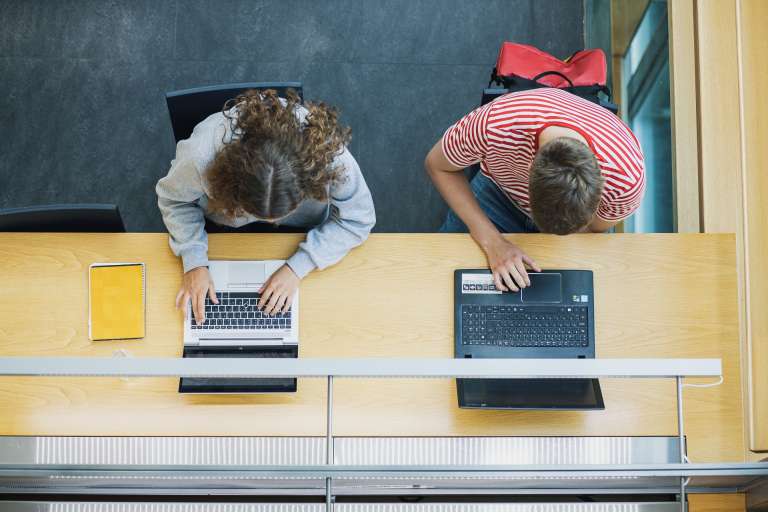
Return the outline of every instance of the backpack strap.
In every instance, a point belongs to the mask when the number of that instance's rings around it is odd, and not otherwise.
[[[560,72],[556,71],[547,71],[540,73],[531,79],[534,82],[540,83],[539,81],[542,77],[553,75],[558,76],[564,79],[568,82],[570,88],[573,88],[574,86],[573,82],[567,76]],[[543,86],[550,87],[545,84],[541,84]]]

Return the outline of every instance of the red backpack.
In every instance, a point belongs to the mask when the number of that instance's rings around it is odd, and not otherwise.
[[[607,72],[606,58],[602,49],[591,49],[579,51],[563,61],[530,45],[504,42],[502,46],[488,86],[483,96],[483,104],[505,93],[544,87],[559,88],[600,105],[616,113],[619,107],[611,102],[611,93],[606,84]],[[491,88],[495,84],[503,89]],[[600,92],[606,96],[607,100],[601,97]]]

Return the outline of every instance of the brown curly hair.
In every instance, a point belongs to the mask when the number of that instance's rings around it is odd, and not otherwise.
[[[209,208],[231,217],[240,216],[247,213],[265,220],[279,219],[293,212],[303,200],[310,198],[322,201],[327,199],[329,184],[342,180],[343,170],[332,163],[351,138],[350,129],[339,124],[337,111],[323,102],[305,104],[309,113],[303,126],[294,113],[301,101],[293,89],[286,91],[284,104],[274,89],[261,91],[250,90],[224,104],[224,115],[229,119],[232,136],[218,153],[206,173],[210,194]]]

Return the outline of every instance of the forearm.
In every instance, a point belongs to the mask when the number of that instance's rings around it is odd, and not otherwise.
[[[471,235],[480,246],[484,248],[500,236],[499,232],[481,208],[471,189],[468,181],[463,172],[452,172],[433,169],[427,166],[427,170],[434,184],[442,196],[451,208],[469,229]]]
[[[203,211],[197,204],[176,202],[162,197],[158,199],[158,204],[162,214],[164,223],[169,233],[169,243],[174,254],[182,258],[184,271],[188,271],[208,264],[207,253],[208,246],[207,241],[207,235],[204,228],[205,223]]]
[[[306,240],[300,244],[299,248],[295,254],[289,258],[287,262],[289,266],[299,278],[303,278],[310,272],[315,269],[321,270],[337,263],[347,255],[349,251],[363,243],[372,229],[375,218],[371,214],[370,221],[355,221],[348,219],[343,220],[336,217],[329,218],[326,222],[308,232]]]
[[[308,273],[316,268],[321,270],[338,262],[352,249],[365,241],[376,222],[375,211],[372,196],[356,162],[350,153],[346,151],[338,157],[338,164],[345,168],[345,178],[331,187],[330,214],[326,220],[308,233],[305,241],[301,243],[298,251],[288,260],[288,264],[298,277],[302,278]]]
[[[208,264],[207,253],[207,236],[204,228],[205,224],[204,212],[200,204],[203,193],[200,176],[194,161],[189,158],[179,157],[178,153],[191,143],[183,141],[177,149],[177,158],[173,161],[168,175],[159,180],[155,188],[158,199],[158,206],[170,237],[170,245],[174,254],[182,258],[185,272]]]

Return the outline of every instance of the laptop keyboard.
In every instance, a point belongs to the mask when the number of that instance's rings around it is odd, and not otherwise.
[[[589,343],[588,324],[588,308],[584,306],[528,306],[506,305],[462,305],[462,319],[461,324],[463,345],[481,345],[511,347],[586,347]]]
[[[195,321],[194,317],[190,318],[190,327],[194,330],[276,330],[287,330],[291,328],[292,312],[280,313],[270,316],[257,309],[257,305],[260,294],[253,292],[217,292],[218,304],[213,304],[207,296],[205,300],[205,324],[198,326]]]

